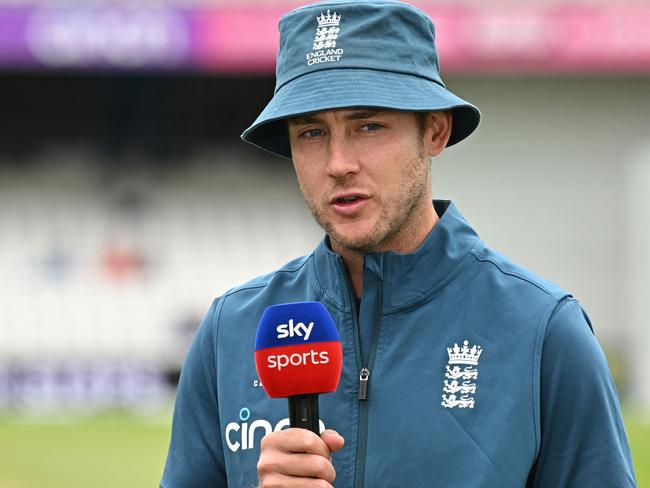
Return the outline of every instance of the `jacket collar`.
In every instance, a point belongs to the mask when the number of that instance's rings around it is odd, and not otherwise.
[[[478,236],[452,202],[443,200],[434,200],[433,205],[440,219],[418,250],[410,254],[399,254],[392,252],[366,254],[364,261],[364,295],[381,290],[384,314],[411,306],[422,300],[426,299],[438,288],[443,286],[454,277],[461,263],[471,250],[481,242]],[[331,251],[326,236],[314,252],[314,275],[316,279],[315,285],[320,289],[324,299],[339,309],[346,310],[351,308],[353,299],[346,270],[341,256]]]

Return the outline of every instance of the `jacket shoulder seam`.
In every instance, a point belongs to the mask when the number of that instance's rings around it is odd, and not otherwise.
[[[514,271],[504,269],[504,267],[494,260],[490,258],[483,255],[480,255],[473,250],[470,252],[478,262],[486,262],[491,264],[497,268],[502,274],[513,277],[530,284],[544,293],[552,297],[556,297],[559,293],[555,293],[542,285],[542,284],[530,279],[523,275]],[[562,291],[562,294],[567,294],[566,292]],[[558,290],[558,292],[562,290]]]
[[[275,276],[281,273],[294,273],[300,271],[312,258],[314,254],[309,254],[300,265],[294,268],[288,269],[278,269],[274,271],[269,274],[268,279],[260,283],[247,285],[245,284],[231,289],[224,294],[224,298],[231,296],[240,292],[258,289],[266,287]]]

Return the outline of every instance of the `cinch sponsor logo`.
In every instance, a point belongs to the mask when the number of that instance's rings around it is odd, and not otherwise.
[[[276,338],[280,339],[297,336],[298,337],[303,337],[303,340],[307,341],[309,338],[315,322],[310,322],[308,326],[301,322],[294,324],[293,318],[292,320],[291,318],[287,324],[281,324],[277,326],[276,330],[278,334]]]
[[[268,367],[279,371],[288,366],[302,366],[324,364],[329,363],[330,359],[327,351],[316,351],[312,349],[308,352],[288,354],[278,354],[268,356],[267,361]]]
[[[251,420],[251,411],[245,407],[239,411],[239,417],[240,423],[235,422],[231,422],[226,425],[225,432],[226,443],[232,452],[254,449],[264,436],[270,433],[288,428],[290,423],[288,418],[281,419],[274,426],[268,421],[263,419]],[[319,424],[321,432],[325,429],[325,424],[319,419]]]

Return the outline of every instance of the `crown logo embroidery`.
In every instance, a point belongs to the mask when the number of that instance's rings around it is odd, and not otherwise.
[[[470,346],[468,340],[464,340],[462,347],[456,343],[451,347],[447,347],[447,351],[449,359],[445,369],[442,400],[441,405],[446,408],[468,408],[473,409],[476,401],[472,395],[476,395],[477,387],[475,382],[478,378],[478,365],[479,359],[483,351],[481,346],[477,345]],[[460,365],[466,365],[462,369]]]
[[[467,340],[465,340],[460,348],[456,342],[453,347],[447,347],[449,359],[448,364],[459,364],[478,365],[478,361],[482,351],[481,346],[474,345],[470,348]]]
[[[318,25],[319,27],[334,26],[338,26],[340,22],[341,16],[336,14],[336,12],[333,13],[333,15],[330,15],[330,10],[327,10],[327,15],[325,16],[322,12],[320,16],[317,16]]]
[[[317,27],[312,46],[312,52],[306,55],[306,61],[309,66],[322,63],[336,62],[340,60],[343,53],[343,49],[337,47],[337,40],[340,30],[341,15],[327,10],[326,14],[322,13],[316,17],[317,23]]]

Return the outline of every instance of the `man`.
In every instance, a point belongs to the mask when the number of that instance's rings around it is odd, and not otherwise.
[[[311,255],[294,260],[280,270],[233,289],[213,303],[186,358],[178,391],[169,455],[161,486],[168,488],[223,486],[460,487],[635,487],[631,458],[611,377],[586,315],[572,296],[487,248],[451,202],[432,201],[429,158],[468,136],[479,124],[479,110],[446,90],[439,76],[433,25],[425,14],[406,4],[385,0],[374,2],[332,1],[300,8],[282,17],[275,96],[242,138],[269,151],[292,159],[307,206],[328,235]],[[327,428],[320,436],[303,429],[288,429],[286,401],[269,399],[259,384],[252,355],[258,319],[269,304],[319,300],[330,310],[342,337],[344,364],[338,391],[320,397],[321,418]]]

